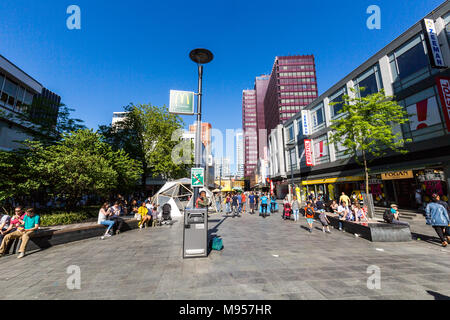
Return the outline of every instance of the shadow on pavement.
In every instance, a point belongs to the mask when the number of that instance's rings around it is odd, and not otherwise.
[[[443,295],[437,292],[429,290],[427,290],[427,293],[433,296],[435,300],[450,300],[450,297],[445,295]]]
[[[208,257],[212,249],[211,247],[212,241],[213,238],[218,237],[217,234],[218,229],[219,231],[219,226],[227,219],[230,217],[226,216],[221,220],[212,220],[208,222],[220,222],[213,227],[213,228],[208,230]]]

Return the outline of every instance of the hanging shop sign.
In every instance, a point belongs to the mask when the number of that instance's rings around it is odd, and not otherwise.
[[[407,171],[404,171],[392,172],[381,174],[382,180],[393,180],[406,179],[410,179],[414,177],[412,169]]]
[[[428,50],[432,54],[428,54],[432,68],[446,68],[441,50],[435,25],[434,20],[430,19],[424,19],[422,22],[422,27],[425,34],[425,39]]]
[[[426,170],[421,171],[418,176],[418,180],[421,182],[430,181],[445,181],[445,175],[443,171],[439,170],[426,169]]]
[[[438,91],[440,96],[443,112],[447,128],[447,132],[450,133],[450,78],[446,77],[437,77],[436,79]]]
[[[305,139],[304,141],[305,151],[306,165],[311,167],[314,166],[312,152],[312,141],[308,139]]]
[[[303,110],[301,111],[302,121],[303,135],[306,136],[310,135],[310,131],[308,115],[308,111],[307,110]]]

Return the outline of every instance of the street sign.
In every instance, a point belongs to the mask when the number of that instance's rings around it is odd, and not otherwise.
[[[192,168],[191,171],[191,181],[192,187],[204,187],[204,168]]]
[[[175,114],[186,115],[194,115],[194,92],[182,91],[170,90],[170,98],[169,113]]]

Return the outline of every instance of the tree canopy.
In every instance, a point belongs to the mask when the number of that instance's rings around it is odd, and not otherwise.
[[[386,96],[384,90],[365,96],[360,95],[364,88],[360,90],[351,89],[352,95],[344,95],[342,102],[337,102],[331,103],[331,105],[342,104],[342,108],[339,113],[339,118],[332,121],[331,132],[329,144],[334,144],[342,148],[344,154],[349,156],[354,159],[359,163],[364,165],[366,178],[366,192],[369,193],[368,180],[368,156],[375,157],[379,157],[385,155],[388,150],[403,153],[407,152],[403,147],[406,142],[410,142],[410,139],[403,139],[401,131],[395,132],[394,127],[405,123],[409,121],[407,112],[396,102],[392,96]]]

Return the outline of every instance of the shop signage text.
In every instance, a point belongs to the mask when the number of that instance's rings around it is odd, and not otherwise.
[[[314,166],[313,162],[311,140],[307,139],[304,140],[305,149],[306,165],[309,166]]]
[[[384,180],[391,180],[406,179],[410,179],[414,177],[413,172],[413,171],[409,170],[411,171],[403,171],[395,172],[385,173],[381,175],[383,181]]]
[[[303,109],[301,113],[302,117],[302,122],[303,134],[304,136],[308,136],[310,133],[308,117],[308,111],[304,110]]]
[[[194,115],[194,92],[181,91],[171,90],[170,92],[170,96],[169,113],[173,114],[188,115]]]
[[[424,19],[422,23],[423,30],[426,35],[425,39],[429,51],[433,54],[429,56],[432,67],[437,68],[446,68],[443,58],[438,38],[434,22],[432,19]]]
[[[437,77],[436,80],[439,93],[440,97],[447,128],[447,132],[450,133],[450,78],[444,77]]]

